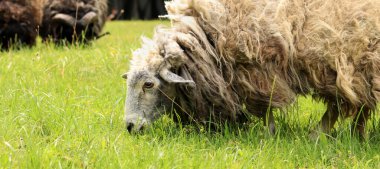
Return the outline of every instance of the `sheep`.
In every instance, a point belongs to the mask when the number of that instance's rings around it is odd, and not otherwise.
[[[171,27],[157,27],[153,39],[143,38],[142,47],[134,51],[128,72],[122,76],[127,79],[128,90],[125,105],[125,121],[128,131],[137,131],[149,125],[167,110],[174,109],[181,121],[194,121],[200,124],[210,121],[214,123],[235,122],[241,123],[247,120],[245,112],[263,119],[271,133],[275,133],[275,124],[273,114],[273,109],[282,109],[295,102],[297,96],[311,95],[315,99],[326,103],[327,109],[319,123],[311,134],[321,131],[328,134],[339,117],[353,117],[353,127],[362,137],[366,137],[365,129],[366,121],[375,110],[380,97],[380,0],[354,0],[350,1],[340,0],[332,1],[316,0],[175,0],[166,4],[167,16],[172,23]]]
[[[0,48],[2,50],[7,50],[10,48],[18,48],[24,45],[31,46],[35,45],[38,34],[38,27],[41,22],[42,18],[41,0],[0,0],[0,39],[1,37]]]
[[[102,36],[101,31],[105,24],[107,16],[107,0],[47,0],[44,5],[43,10],[44,11],[40,34],[44,42],[50,39],[57,44],[67,43],[85,43],[89,42],[94,39],[100,38]]]

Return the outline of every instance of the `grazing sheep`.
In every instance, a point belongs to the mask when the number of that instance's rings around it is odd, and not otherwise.
[[[166,4],[168,16],[172,23],[170,28],[157,28],[153,40],[144,38],[142,47],[134,52],[129,72],[122,76],[127,79],[128,88],[125,112],[125,118],[128,130],[138,130],[158,118],[165,109],[174,108],[183,122],[187,120],[201,122],[211,121],[216,123],[228,121],[239,122],[246,120],[243,111],[263,118],[272,133],[275,131],[272,109],[282,108],[294,102],[297,96],[312,94],[313,98],[323,101],[328,106],[317,129],[328,133],[334,125],[339,115],[343,117],[354,116],[354,127],[361,135],[365,136],[364,128],[371,113],[375,110],[380,96],[380,0],[338,0],[332,1],[316,0],[175,0]]]
[[[40,24],[42,17],[41,0],[0,0],[0,39],[1,37],[0,46],[0,50],[6,50],[10,48],[17,48],[21,45],[26,45],[31,46],[35,45],[37,34],[38,36],[38,25]]]
[[[47,0],[44,6],[43,10],[44,12],[40,34],[44,41],[48,40],[50,37],[55,43],[60,44],[63,42],[67,42],[71,43],[78,42],[82,42],[86,43],[94,39],[101,37],[101,33],[102,29],[105,24],[107,15],[107,0]]]

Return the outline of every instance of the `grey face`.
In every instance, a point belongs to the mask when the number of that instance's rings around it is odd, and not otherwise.
[[[137,72],[132,72],[128,74],[129,77],[127,78],[127,75],[122,76],[127,79],[127,88],[128,88],[127,97],[125,105],[125,114],[126,126],[129,131],[135,130],[139,130],[145,126],[149,124],[155,119],[159,117],[162,112],[159,111],[166,106],[161,104],[167,102],[168,98],[162,97],[163,87],[162,83],[156,75],[148,72],[149,71],[141,71]]]
[[[126,127],[128,131],[136,131],[140,130],[150,124],[164,113],[165,109],[170,111],[175,95],[176,97],[175,89],[176,85],[183,84],[193,86],[195,86],[193,80],[186,80],[178,75],[166,70],[164,70],[159,73],[154,73],[144,70],[140,71],[131,71],[127,74],[123,75],[123,78],[127,79],[127,97],[125,105],[125,117]]]

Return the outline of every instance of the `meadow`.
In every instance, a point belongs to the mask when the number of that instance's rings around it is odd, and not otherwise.
[[[163,21],[125,21],[121,22],[109,22],[104,30],[112,33],[87,46],[56,47],[52,44],[38,43],[36,47],[9,51],[0,53],[0,168],[380,168],[380,127],[379,110],[370,122],[367,130],[369,134],[368,140],[362,141],[350,134],[351,123],[340,119],[332,136],[323,134],[315,141],[308,138],[309,131],[317,124],[325,109],[324,105],[309,98],[300,97],[296,103],[285,110],[275,112],[277,132],[274,136],[270,135],[259,119],[253,117],[251,122],[241,128],[225,125],[221,131],[216,132],[190,125],[175,124],[169,116],[165,116],[144,132],[137,134],[128,133],[123,122],[126,89],[125,80],[120,76],[128,70],[128,62],[131,56],[131,50],[139,47],[141,35],[151,37],[156,24],[169,24]]]

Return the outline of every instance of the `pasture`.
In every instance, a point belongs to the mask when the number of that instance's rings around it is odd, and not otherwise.
[[[317,124],[325,109],[324,104],[302,97],[287,110],[275,112],[277,132],[275,136],[270,135],[259,119],[253,117],[252,122],[239,127],[225,125],[220,132],[209,131],[207,127],[187,126],[173,123],[169,115],[162,118],[144,133],[132,134],[126,132],[123,120],[126,85],[121,75],[128,70],[128,62],[131,55],[131,50],[140,47],[140,35],[152,36],[154,25],[169,23],[160,21],[125,21],[107,23],[105,30],[112,34],[100,39],[90,46],[86,47],[74,45],[69,47],[56,47],[52,44],[43,44],[39,42],[37,46],[30,49],[13,50],[0,53],[0,168],[380,168],[380,126],[379,113],[370,121],[368,126],[369,140],[363,141],[350,135],[351,126],[347,121],[340,120],[331,136],[322,134],[317,140],[309,140],[308,133]]]

